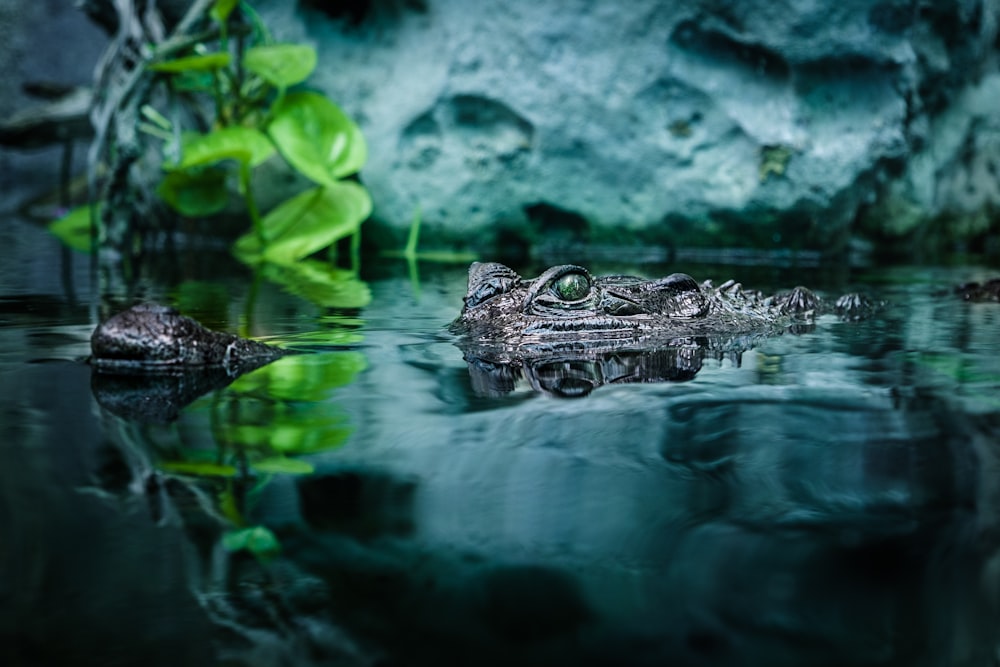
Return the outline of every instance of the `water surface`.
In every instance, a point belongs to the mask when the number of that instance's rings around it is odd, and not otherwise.
[[[706,266],[607,266],[654,276],[678,270],[766,289],[806,283],[832,294],[862,285],[892,304],[880,316],[857,324],[823,318],[812,331],[772,337],[741,353],[680,360],[675,356],[569,361],[505,371],[504,383],[486,381],[442,329],[459,312],[465,268],[422,267],[417,285],[399,265],[370,265],[371,305],[357,312],[323,309],[262,283],[248,311],[252,280],[224,255],[149,268],[133,282],[105,274],[93,283],[85,256],[67,256],[36,228],[11,224],[13,260],[0,269],[0,623],[2,664],[126,664],[551,665],[991,665],[1000,639],[998,436],[1000,432],[1000,304],[965,304],[944,288],[991,275],[987,269],[894,267],[853,272]],[[143,298],[176,303],[214,328],[250,333],[310,353],[281,360],[157,418],[131,412],[121,386],[102,383],[84,362],[90,332],[101,317]],[[132,399],[154,391],[129,385]]]

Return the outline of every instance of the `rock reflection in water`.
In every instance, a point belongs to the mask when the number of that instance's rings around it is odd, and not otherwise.
[[[232,383],[235,377],[222,367],[204,367],[151,373],[147,371],[126,372],[122,371],[113,372],[94,370],[91,381],[92,393],[101,407],[122,418],[137,422],[168,423],[177,419],[182,409],[200,397],[214,390],[224,388]]]

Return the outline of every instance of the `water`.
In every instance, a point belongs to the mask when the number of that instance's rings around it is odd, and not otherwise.
[[[506,665],[994,665],[1000,638],[1000,442],[1000,305],[964,303],[943,291],[945,286],[991,276],[987,269],[890,267],[853,273],[720,267],[598,267],[659,275],[681,268],[700,278],[735,276],[761,289],[807,283],[836,293],[863,283],[892,304],[880,317],[856,324],[823,319],[813,331],[770,338],[740,355],[612,357],[599,364],[564,359],[523,369],[472,369],[442,328],[459,312],[465,269],[423,267],[416,285],[400,264],[371,265],[372,305],[359,312],[326,311],[264,283],[247,318],[250,279],[221,254],[148,268],[132,283],[101,273],[97,308],[84,256],[66,256],[38,229],[15,222],[4,233],[12,255],[0,269],[0,655],[1,664]],[[136,398],[170,397],[170,387],[106,384],[83,363],[97,318],[142,298],[180,302],[212,328],[239,330],[306,350],[166,412],[134,414]]]

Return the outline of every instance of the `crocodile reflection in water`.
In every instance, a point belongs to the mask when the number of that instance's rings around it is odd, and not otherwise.
[[[695,377],[706,354],[717,359],[727,355],[739,364],[740,353],[753,347],[761,338],[810,327],[817,316],[828,312],[849,320],[866,318],[882,305],[862,295],[850,293],[829,304],[804,286],[768,297],[730,280],[715,288],[708,280],[700,284],[684,273],[651,280],[625,275],[594,277],[583,266],[563,265],[550,268],[534,279],[524,279],[510,268],[498,263],[475,263],[470,266],[468,288],[461,314],[449,329],[462,337],[459,342],[469,366],[476,393],[492,395],[510,392],[521,375],[537,390],[568,396],[583,395],[598,385],[610,383],[684,381]]]
[[[534,390],[562,397],[583,397],[598,387],[607,384],[673,382],[683,382],[694,378],[701,368],[707,350],[693,340],[676,341],[677,345],[644,350],[619,350],[600,353],[570,353],[547,356],[526,356],[515,362],[497,362],[476,356],[474,351],[466,347],[465,356],[475,393],[485,396],[497,396],[513,392],[518,380],[523,377]],[[732,350],[715,356],[727,356],[739,364],[740,351]]]

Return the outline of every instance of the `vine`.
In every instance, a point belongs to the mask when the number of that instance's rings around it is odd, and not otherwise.
[[[150,233],[158,231],[157,201],[184,217],[206,219],[227,210],[235,191],[244,203],[249,230],[234,243],[235,255],[252,266],[270,266],[263,273],[295,282],[301,279],[331,283],[343,276],[328,263],[309,258],[324,249],[334,254],[337,241],[353,236],[355,248],[361,224],[369,215],[373,206],[366,188],[349,178],[360,170],[368,156],[365,141],[357,125],[323,94],[301,88],[317,65],[317,51],[310,45],[275,42],[248,1],[237,0],[196,0],[168,37],[155,12],[136,13],[134,1],[115,3],[119,16],[117,34],[100,67],[93,117],[97,132],[91,155],[91,201],[100,203],[92,238],[127,253],[142,248]],[[253,190],[253,170],[277,156],[314,185],[263,212]],[[67,223],[82,219],[72,214],[52,230],[79,243],[80,232]],[[159,175],[155,187],[148,183],[150,173]],[[364,291],[354,301],[367,299]]]

